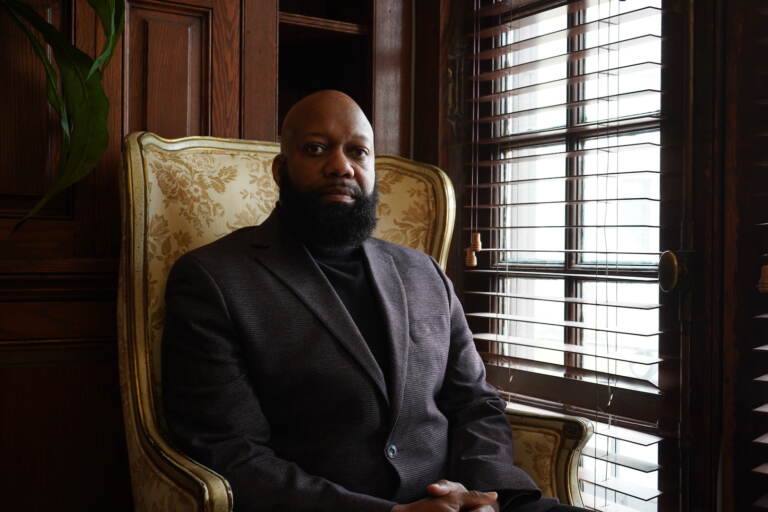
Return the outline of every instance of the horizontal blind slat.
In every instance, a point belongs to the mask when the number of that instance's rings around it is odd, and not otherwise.
[[[614,491],[646,501],[659,497],[662,493],[657,489],[653,489],[637,485],[634,482],[618,478],[609,478],[605,479],[599,478],[588,468],[580,468],[579,473],[579,479],[590,483],[599,487]]]
[[[658,309],[662,306],[659,304],[638,303],[626,302],[598,301],[587,299],[568,297],[557,297],[530,295],[509,293],[468,290],[463,293],[471,295],[478,295],[496,297],[501,297],[527,300],[546,301],[575,304],[583,304],[597,306],[602,306],[623,308],[645,310]]]
[[[599,406],[601,413],[613,414],[643,422],[654,423],[664,415],[658,390],[654,393],[649,385],[647,391],[616,386],[611,388],[605,385],[588,380],[565,378],[561,369],[561,374],[536,372],[522,365],[515,366],[511,360],[505,367],[497,364],[503,362],[491,356],[481,354],[487,364],[486,369],[488,381],[498,389],[517,394],[531,394],[531,390],[536,390],[536,397],[556,403],[562,403],[581,408],[585,411],[596,411]],[[675,411],[667,411],[672,415]]]
[[[485,204],[471,205],[464,205],[464,209],[489,209],[510,208],[526,206],[563,204],[568,205],[579,205],[593,203],[610,203],[636,201],[660,202],[660,199],[645,197],[630,197],[618,199],[617,198],[597,199],[565,200],[543,201],[534,201],[510,203]]]
[[[602,498],[586,492],[582,492],[581,495],[584,505],[588,508],[600,512],[640,512],[636,509],[632,508],[612,502],[609,502]]]
[[[631,469],[645,473],[655,472],[659,470],[661,466],[657,464],[651,463],[624,455],[615,452],[597,448],[592,441],[581,451],[583,455]]]
[[[636,378],[609,372],[602,371],[542,361],[527,353],[521,353],[514,355],[505,355],[482,351],[479,353],[486,364],[487,368],[495,367],[504,370],[528,375],[547,376],[562,382],[589,384],[597,388],[603,388],[611,393],[619,389],[640,393],[649,396],[658,396],[660,391],[657,386],[641,378]],[[592,404],[594,408],[596,395],[592,395]],[[511,392],[519,392],[508,389]]]
[[[542,272],[504,269],[505,270],[495,270],[473,269],[465,269],[465,273],[474,274],[484,274],[507,275],[523,277],[537,277],[550,279],[555,278],[569,278],[600,281],[631,282],[641,282],[654,283],[658,282],[658,277],[631,276],[629,275],[615,275],[611,274],[609,269],[604,269],[603,273],[588,272],[578,273],[574,271],[564,272]]]
[[[558,159],[591,156],[608,153],[613,154],[621,152],[654,148],[661,148],[660,144],[651,143],[626,144],[615,144],[602,147],[569,151],[558,151],[539,154],[527,155],[506,158],[494,160],[484,160],[472,164],[481,167],[523,162],[526,161],[537,161],[556,158]]]
[[[648,34],[625,39],[620,41],[601,44],[588,48],[537,60],[500,68],[475,75],[474,80],[478,83],[488,82],[511,75],[527,72],[540,67],[549,66],[555,66],[589,58],[597,56],[602,52],[614,52],[630,50],[639,46],[660,43],[660,36]],[[467,58],[470,60],[475,56],[471,56]]]
[[[488,341],[498,343],[537,348],[583,355],[600,358],[633,363],[643,365],[657,364],[663,360],[657,357],[619,352],[602,351],[598,353],[593,348],[559,342],[535,339],[483,333],[474,334],[474,340]]]
[[[660,174],[660,171],[646,170],[639,171],[617,172],[612,172],[596,174],[583,174],[572,176],[550,176],[538,178],[521,179],[515,180],[498,181],[491,183],[487,183],[472,185],[465,185],[464,188],[471,189],[490,189],[507,187],[511,185],[526,183],[533,183],[545,181],[562,180],[569,182],[580,181],[593,178],[612,178],[629,176],[639,174]]]
[[[646,7],[639,9],[623,13],[567,28],[519,40],[506,45],[477,52],[474,57],[482,60],[496,57],[501,55],[526,49],[554,41],[582,35],[593,32],[599,29],[603,23],[609,22],[614,23],[627,23],[660,15],[661,10],[655,7]]]
[[[660,95],[661,91],[657,89],[645,89],[636,91],[600,96],[593,98],[578,100],[519,110],[507,113],[486,116],[476,119],[475,122],[481,124],[493,123],[508,120],[512,120],[522,117],[536,115],[545,115],[550,112],[556,112],[564,109],[571,110],[598,105],[602,103],[610,102],[615,103],[623,101],[635,101],[644,99],[653,98]],[[640,115],[645,116],[658,113],[658,109],[654,109],[632,114],[636,116]]]
[[[608,229],[629,228],[650,228],[659,229],[661,225],[641,224],[604,224],[600,225],[590,224],[575,224],[573,225],[526,225],[504,226],[503,229],[512,230],[552,229],[572,229],[579,230],[585,228],[604,228]],[[484,251],[505,251],[514,252],[514,249],[494,248],[483,248]],[[493,226],[488,227],[492,229],[500,229]],[[472,229],[467,227],[467,230],[475,231]]]
[[[612,251],[604,250],[606,251],[582,249],[556,249],[558,250],[542,249],[496,248],[484,248],[480,251],[522,252],[521,253],[529,252],[538,253],[555,253],[578,254],[590,254],[613,255],[652,255],[661,256],[661,252]],[[474,228],[465,228],[466,231],[487,230],[492,230],[496,231],[507,228],[503,227],[481,227]]]
[[[593,422],[594,432],[597,434],[624,441],[643,446],[650,446],[662,442],[663,438],[659,436],[613,425],[600,422]]]
[[[555,16],[560,12],[556,3],[546,10],[533,13],[526,13],[525,9],[531,8],[532,4],[540,3],[540,0],[503,0],[480,8],[475,11],[476,15],[480,18],[492,16],[499,16],[513,11],[519,14],[515,17],[530,16],[536,16],[537,20],[545,18],[549,16]],[[560,7],[567,9],[566,13],[572,13],[610,3],[611,0],[579,0],[577,1],[570,1],[567,5]]]
[[[608,328],[589,325],[583,322],[539,319],[535,317],[531,317],[496,313],[474,312],[466,313],[466,317],[477,318],[484,318],[525,323],[564,327],[601,332],[607,332],[626,335],[642,337],[656,336],[662,333],[660,331],[641,332],[631,331],[626,331],[619,328]]]
[[[628,75],[635,73],[653,71],[661,68],[661,63],[653,61],[647,61],[616,67],[611,67],[587,73],[577,74],[562,78],[539,82],[523,86],[515,87],[499,92],[480,96],[469,101],[476,103],[486,103],[514,97],[561,86],[566,86],[583,85],[593,81],[603,79],[607,75],[612,75],[611,79],[621,80],[623,75]],[[626,80],[626,76],[622,78]]]

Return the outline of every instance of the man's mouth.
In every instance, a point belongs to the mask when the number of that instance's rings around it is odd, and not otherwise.
[[[320,192],[320,198],[326,202],[332,202],[355,203],[355,190],[349,187],[343,186],[332,186],[323,188]]]

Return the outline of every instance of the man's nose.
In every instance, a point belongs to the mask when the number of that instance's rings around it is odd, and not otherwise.
[[[355,172],[353,167],[349,159],[342,149],[336,149],[330,153],[324,167],[325,174],[338,177],[353,177]]]

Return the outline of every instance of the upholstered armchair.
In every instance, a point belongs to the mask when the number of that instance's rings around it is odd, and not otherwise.
[[[118,311],[120,379],[135,510],[139,512],[182,511],[229,512],[233,506],[231,492],[226,479],[181,454],[165,439],[160,397],[160,345],[163,329],[165,280],[172,265],[180,255],[241,227],[261,223],[272,210],[279,194],[271,174],[271,161],[280,150],[276,143],[197,137],[167,140],[144,131],[126,137],[124,155],[124,171],[121,176],[121,201],[123,232]],[[377,179],[381,198],[378,212],[379,222],[375,236],[421,250],[433,256],[444,268],[454,222],[455,204],[453,188],[447,176],[437,168],[394,156],[378,156],[376,160]],[[584,421],[573,418],[538,415],[513,409],[508,410],[520,464],[528,470],[546,494],[559,497],[562,502],[581,504],[575,473],[579,453],[591,430]]]

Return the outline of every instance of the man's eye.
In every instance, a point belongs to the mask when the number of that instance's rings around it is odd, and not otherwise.
[[[326,150],[325,145],[317,143],[311,143],[305,145],[304,149],[307,154],[314,155],[320,155]]]
[[[351,148],[350,151],[351,155],[355,158],[363,158],[369,154],[369,152],[367,148],[359,147],[355,147],[357,148]]]

